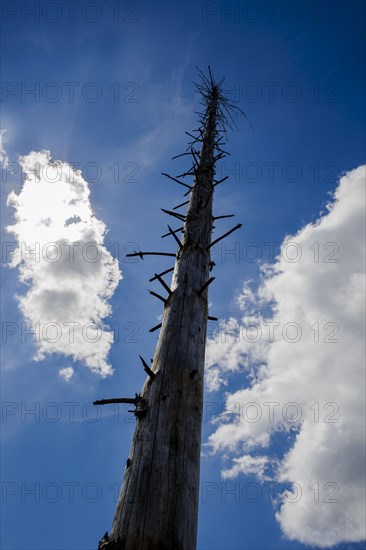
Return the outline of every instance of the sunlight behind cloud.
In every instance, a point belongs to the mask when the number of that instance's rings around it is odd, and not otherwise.
[[[25,179],[20,193],[11,192],[8,197],[8,205],[14,208],[15,224],[6,229],[15,237],[16,243],[10,255],[10,267],[18,267],[20,281],[29,285],[26,293],[18,297],[19,306],[29,326],[33,330],[37,349],[36,360],[41,360],[49,353],[59,353],[81,361],[94,372],[104,377],[112,373],[107,356],[113,341],[113,334],[102,321],[112,313],[108,300],[112,296],[121,278],[118,261],[112,257],[103,244],[106,231],[106,225],[94,215],[90,203],[90,190],[80,171],[75,171],[68,163],[51,160],[50,151],[41,151],[19,158]],[[71,371],[66,369],[59,373],[66,379],[70,378]]]

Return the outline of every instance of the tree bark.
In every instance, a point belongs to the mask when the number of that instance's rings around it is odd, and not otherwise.
[[[216,125],[218,100],[213,91],[206,114],[202,144],[182,236],[182,247],[178,249],[170,291],[165,304],[162,325],[151,369],[156,377],[148,376],[141,392],[141,400],[136,410],[137,424],[110,535],[106,535],[99,544],[99,550],[192,550],[196,548],[203,397],[205,347],[208,310],[207,287],[202,289],[209,279],[210,263],[210,248],[213,216],[212,211]]]

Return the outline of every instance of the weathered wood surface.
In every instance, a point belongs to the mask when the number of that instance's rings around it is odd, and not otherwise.
[[[213,98],[210,105],[194,186],[192,190],[182,236],[182,246],[178,251],[171,286],[171,293],[167,295],[161,329],[151,369],[155,376],[148,376],[141,392],[141,396],[148,409],[146,413],[137,417],[137,424],[110,535],[104,537],[98,548],[107,550],[194,550],[196,546],[199,491],[199,466],[200,462],[204,372],[204,363],[208,310],[207,287],[199,293],[209,279],[213,189],[217,101]]]

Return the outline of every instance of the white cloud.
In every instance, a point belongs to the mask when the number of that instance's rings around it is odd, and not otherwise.
[[[292,442],[284,456],[273,458],[276,447],[272,448],[271,460],[276,472],[275,478],[278,483],[292,484],[291,492],[283,492],[279,502],[276,517],[286,538],[321,547],[328,547],[339,543],[360,541],[365,538],[364,459],[365,412],[364,408],[365,260],[365,165],[348,173],[342,177],[326,215],[313,224],[308,224],[295,235],[286,238],[274,265],[263,269],[261,285],[255,293],[246,286],[238,302],[243,311],[242,320],[230,319],[229,326],[237,332],[228,336],[222,331],[209,340],[207,350],[208,380],[212,390],[227,382],[227,374],[246,368],[252,377],[248,387],[226,395],[226,410],[230,411],[207,442],[214,452],[231,452],[232,467],[224,469],[223,476],[233,477],[241,473],[257,473],[263,479],[269,453],[276,434]],[[257,329],[250,331],[245,327],[254,320],[258,325],[259,340],[254,343]],[[295,502],[289,502],[291,496],[293,501],[300,490],[302,496]],[[267,456],[256,456],[265,449]],[[273,342],[268,335],[273,331]],[[289,261],[297,256],[299,261]],[[272,313],[267,313],[270,304]]]
[[[20,280],[30,287],[24,295],[18,297],[20,308],[26,320],[34,330],[38,350],[35,359],[43,359],[48,353],[59,353],[70,356],[85,363],[91,370],[102,376],[111,374],[112,370],[106,359],[113,340],[113,334],[102,321],[112,313],[108,300],[113,294],[121,277],[117,260],[113,259],[103,244],[107,226],[92,213],[89,188],[80,171],[75,171],[66,162],[52,161],[48,151],[40,151],[20,158],[20,163],[26,178],[19,194],[10,192],[7,204],[15,208],[15,224],[6,229],[16,237],[17,247],[11,257],[10,266],[19,268]]]
[[[69,382],[73,376],[74,374],[74,369],[71,367],[66,367],[64,368],[59,370],[59,375],[67,382]]]
[[[259,456],[255,457],[247,454],[233,459],[233,466],[229,469],[223,471],[222,474],[223,479],[232,479],[236,477],[241,473],[248,475],[254,475],[261,481],[267,481],[271,479],[265,472],[267,466],[270,461],[267,456]]]
[[[3,166],[5,169],[8,165],[8,161],[9,162],[8,156],[5,150],[5,146],[6,140],[4,136],[5,130],[0,130],[0,164],[1,162]]]

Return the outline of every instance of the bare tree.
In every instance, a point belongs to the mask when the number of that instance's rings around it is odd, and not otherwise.
[[[192,140],[183,156],[189,154],[194,162],[188,172],[175,177],[163,174],[187,188],[186,195],[190,194],[189,200],[169,211],[163,211],[174,219],[183,222],[183,226],[174,230],[168,225],[168,233],[178,245],[177,254],[160,253],[176,257],[174,267],[154,276],[151,280],[160,283],[165,296],[149,291],[164,303],[163,323],[150,330],[161,329],[151,367],[141,358],[147,377],[141,392],[131,399],[112,399],[94,402],[99,405],[109,402],[127,402],[134,405],[137,424],[110,535],[106,533],[99,544],[99,550],[193,550],[196,546],[198,508],[205,349],[208,312],[208,286],[215,279],[209,275],[214,265],[210,256],[211,246],[240,227],[240,223],[216,240],[210,241],[214,220],[231,216],[213,216],[212,209],[214,187],[226,179],[215,180],[215,163],[227,154],[222,148],[228,126],[235,123],[233,115],[237,107],[230,104],[223,90],[223,80],[216,82],[210,69],[207,77],[198,69],[200,82],[196,84],[204,109],[199,115],[200,128],[193,134],[188,134]],[[162,277],[173,270],[171,287]],[[143,259],[146,254],[161,254],[158,252],[134,252]],[[176,211],[188,203],[186,216]],[[192,186],[181,180],[193,176]]]

